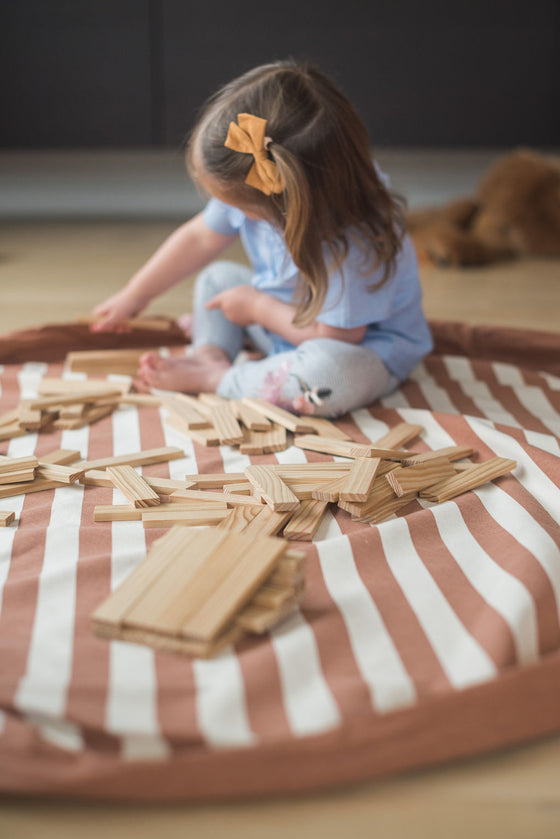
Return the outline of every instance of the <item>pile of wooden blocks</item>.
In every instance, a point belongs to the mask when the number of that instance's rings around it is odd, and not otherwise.
[[[198,530],[175,526],[156,541],[147,556],[128,577],[92,614],[92,628],[98,636],[146,644],[154,648],[201,657],[211,656],[225,645],[237,642],[245,633],[264,633],[290,613],[303,594],[305,554],[290,549],[284,540],[212,529]]]

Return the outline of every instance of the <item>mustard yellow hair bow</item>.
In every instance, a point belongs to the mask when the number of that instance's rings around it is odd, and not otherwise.
[[[244,182],[268,195],[275,193],[281,193],[283,189],[278,173],[276,163],[268,157],[266,145],[266,120],[250,114],[240,113],[238,117],[238,124],[231,121],[225,143],[226,147],[238,152],[254,155],[254,162]]]

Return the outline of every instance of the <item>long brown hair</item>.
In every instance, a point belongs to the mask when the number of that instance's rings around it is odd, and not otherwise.
[[[286,245],[300,273],[295,295],[296,313],[293,324],[303,326],[312,321],[321,310],[327,293],[329,271],[341,267],[349,250],[352,232],[357,233],[368,250],[370,269],[383,266],[382,278],[371,290],[384,284],[393,272],[404,233],[403,200],[384,186],[373,164],[367,131],[353,107],[330,79],[313,67],[292,61],[282,61],[255,68],[226,85],[209,100],[190,138],[187,155],[188,168],[196,178],[197,170],[209,175],[231,203],[268,220],[282,230]],[[267,195],[244,182],[252,162],[251,156],[233,151],[224,146],[230,122],[236,122],[239,113],[249,113],[267,120],[266,132],[272,141],[268,146],[269,156],[276,164],[283,188],[282,193]]]

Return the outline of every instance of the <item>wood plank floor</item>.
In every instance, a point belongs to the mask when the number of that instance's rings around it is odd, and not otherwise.
[[[334,839],[346,834],[356,837],[455,839],[502,839],[555,839],[560,833],[560,738],[554,738],[453,765],[322,794],[297,798],[192,806],[139,807],[88,805],[43,801],[27,802],[4,798],[0,805],[0,834],[15,839],[68,839],[77,835],[84,839],[105,835],[121,839],[174,838],[180,835],[199,837],[294,839]],[[4,222],[0,246],[0,333],[25,325],[73,319],[118,289],[175,226],[175,221]],[[429,317],[555,330],[560,330],[560,262],[532,260],[485,269],[458,271],[421,267],[426,310]],[[188,280],[153,304],[150,310],[166,314],[190,309],[192,283]],[[229,257],[242,258],[239,249],[233,249]]]

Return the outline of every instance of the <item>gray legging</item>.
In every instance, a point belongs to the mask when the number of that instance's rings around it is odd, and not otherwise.
[[[269,334],[258,324],[243,328],[228,321],[220,309],[205,309],[206,302],[224,289],[251,282],[251,269],[234,262],[218,261],[206,268],[197,278],[194,297],[193,346],[213,345],[222,348],[234,362],[247,335],[253,344],[266,357],[256,361],[242,361],[234,364],[223,377],[218,389],[218,394],[228,398],[239,398],[243,396],[257,396],[298,412],[310,405],[317,416],[334,417],[366,405],[388,393],[398,385],[398,379],[392,375],[375,352],[368,348],[328,338],[319,338],[305,341],[292,350],[273,354]]]

